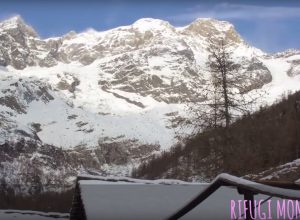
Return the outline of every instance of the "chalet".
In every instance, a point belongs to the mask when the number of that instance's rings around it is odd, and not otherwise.
[[[284,214],[288,218],[292,215],[297,218],[297,205],[300,200],[300,186],[294,183],[276,183],[268,182],[261,183],[253,182],[239,178],[226,174],[221,174],[210,184],[189,183],[175,180],[159,180],[151,181],[128,178],[115,178],[85,175],[86,176],[78,176],[70,216],[70,220],[97,220],[102,219],[109,220],[120,219],[129,220],[158,219],[165,220],[184,219],[188,220],[201,219],[258,219],[264,215],[273,219],[282,219]],[[278,216],[278,204],[284,204],[285,200],[294,202],[294,210],[289,210],[286,205],[284,210],[280,210],[281,216]]]

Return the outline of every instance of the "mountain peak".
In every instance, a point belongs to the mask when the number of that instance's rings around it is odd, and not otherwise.
[[[37,37],[38,35],[35,31],[31,26],[27,25],[20,15],[16,15],[12,17],[5,20],[1,22],[0,23],[0,27],[1,29],[6,31],[15,29],[19,29],[24,33],[28,35],[28,36]]]
[[[234,27],[230,22],[226,21],[219,20],[212,18],[197,18],[197,19],[193,21],[190,25],[203,25],[208,24],[220,30],[224,30],[225,31],[231,29],[229,28],[234,28]]]
[[[230,42],[232,42],[239,43],[243,41],[241,37],[237,32],[234,27],[234,25],[226,21],[219,20],[212,18],[198,18],[189,25],[184,28],[183,31],[186,31],[191,32],[195,34],[200,35],[204,37],[209,37],[220,38],[218,37],[224,38]]]
[[[17,27],[19,25],[26,25],[24,21],[20,15],[16,15],[14,16],[9,18],[1,22],[0,25],[2,28],[9,29]]]
[[[152,30],[164,30],[165,28],[169,28],[173,29],[174,27],[168,22],[163,20],[151,18],[141,18],[132,24],[132,27],[135,28],[139,29],[143,31]]]

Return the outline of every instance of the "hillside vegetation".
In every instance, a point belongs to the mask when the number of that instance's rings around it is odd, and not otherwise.
[[[153,156],[150,161],[140,165],[137,169],[133,170],[132,176],[142,178],[152,179],[161,178],[172,178],[190,181],[200,180],[209,181],[220,173],[225,172],[238,176],[242,176],[251,173],[258,173],[275,166],[289,162],[300,157],[300,92],[284,96],[281,100],[269,107],[263,107],[254,114],[245,116],[232,124],[229,129],[221,128],[206,131],[198,134],[192,137],[183,145],[174,146],[169,152],[165,152],[158,156]]]

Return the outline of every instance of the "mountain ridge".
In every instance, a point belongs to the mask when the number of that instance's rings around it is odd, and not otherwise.
[[[205,83],[211,77],[206,64],[208,56],[208,37],[216,41],[225,38],[233,52],[234,59],[241,67],[241,71],[250,78],[248,88],[270,92],[257,104],[271,104],[285,92],[300,90],[300,53],[293,51],[272,55],[267,54],[245,42],[230,23],[211,19],[198,19],[189,26],[176,28],[161,20],[145,18],[130,25],[101,32],[92,30],[80,33],[71,32],[60,37],[44,39],[33,36],[29,28],[22,29],[10,24],[10,29],[0,28],[0,142],[4,147],[0,149],[7,157],[0,167],[0,177],[8,182],[17,182],[20,174],[29,182],[33,180],[23,172],[6,178],[5,172],[32,162],[32,151],[18,152],[18,145],[24,141],[30,146],[38,142],[34,162],[42,165],[35,168],[35,173],[40,173],[42,182],[59,180],[59,176],[52,177],[51,172],[56,172],[57,167],[46,162],[45,158],[51,158],[65,169],[64,176],[66,180],[64,184],[68,185],[77,172],[94,172],[102,174],[129,175],[131,168],[155,154],[168,149],[179,141],[177,137],[178,131],[182,131],[183,136],[190,134],[191,130],[183,130],[175,124],[177,120],[190,118],[185,109],[187,103],[205,101]],[[57,153],[54,149],[59,149],[66,158],[73,157],[78,161],[68,160],[65,165],[61,159],[55,159]],[[15,17],[12,22],[23,22],[21,18]]]

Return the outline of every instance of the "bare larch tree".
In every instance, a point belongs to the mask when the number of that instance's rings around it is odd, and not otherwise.
[[[209,98],[211,100],[209,104],[213,117],[214,127],[220,126],[228,128],[234,117],[235,117],[250,113],[251,108],[258,96],[249,93],[247,89],[247,83],[252,80],[255,83],[253,79],[243,73],[240,69],[241,66],[233,61],[233,53],[228,45],[225,44],[223,40],[219,42],[210,43],[208,48],[209,54],[207,65],[211,73],[208,92],[211,94]]]

